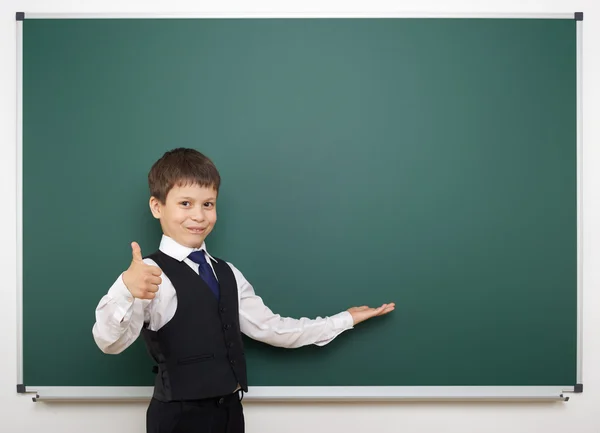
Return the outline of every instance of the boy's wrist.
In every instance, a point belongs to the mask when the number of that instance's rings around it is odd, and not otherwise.
[[[128,289],[124,282],[123,277],[123,273],[114,283],[108,291],[108,295],[113,299],[120,305],[124,307],[133,302],[134,297]]]

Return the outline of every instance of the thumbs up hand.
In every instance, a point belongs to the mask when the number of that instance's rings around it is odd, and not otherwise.
[[[160,277],[162,273],[161,269],[156,266],[150,266],[143,262],[140,246],[136,242],[132,242],[132,261],[128,269],[122,275],[123,281],[129,291],[135,298],[144,299],[153,299],[162,281]]]

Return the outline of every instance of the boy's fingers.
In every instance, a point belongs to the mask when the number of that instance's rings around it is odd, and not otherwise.
[[[355,323],[359,323],[370,318],[387,314],[395,309],[395,303],[391,303],[387,304],[385,303],[376,308],[367,306],[354,307],[348,311],[355,313],[362,313],[359,315],[354,317],[355,319]]]
[[[137,242],[132,242],[131,244],[133,261],[138,262],[142,262],[142,258],[141,249]]]
[[[149,266],[151,270],[151,274],[155,276],[160,277],[162,273],[162,272],[160,268],[155,266]]]
[[[389,306],[389,305],[382,311],[381,311],[379,315],[383,315],[387,314],[395,309],[395,307],[393,306]]]
[[[154,276],[150,276],[146,281],[151,284],[154,285],[158,286],[159,285],[162,283],[162,279],[159,277]]]
[[[159,286],[154,284],[152,284],[148,287],[147,292],[153,293],[158,291],[159,290]]]

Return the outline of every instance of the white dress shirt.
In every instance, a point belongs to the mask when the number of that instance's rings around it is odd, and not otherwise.
[[[172,319],[177,309],[177,298],[175,288],[164,272],[161,276],[162,281],[154,299],[139,299],[132,296],[120,276],[101,300],[96,309],[96,321],[93,327],[93,335],[96,343],[103,352],[113,354],[121,353],[137,339],[145,322],[150,330],[157,331]],[[345,311],[330,317],[305,318],[297,319],[282,317],[272,312],[255,293],[253,288],[238,269],[231,264],[227,263],[233,271],[237,284],[240,326],[242,332],[251,338],[274,346],[293,348],[311,344],[322,346],[330,342],[342,332],[353,327],[353,320],[351,314]],[[195,249],[182,246],[164,234],[159,248],[162,252],[179,261],[183,261],[198,274],[199,265],[187,258],[191,252],[202,250],[213,270],[212,261],[217,261],[209,255],[204,244],[199,248]],[[152,259],[143,259],[146,264],[157,266]]]

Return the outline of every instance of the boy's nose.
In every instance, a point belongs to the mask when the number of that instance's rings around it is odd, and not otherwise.
[[[201,210],[200,209],[197,213],[196,211],[192,217],[195,221],[203,221],[204,219],[204,212]]]

